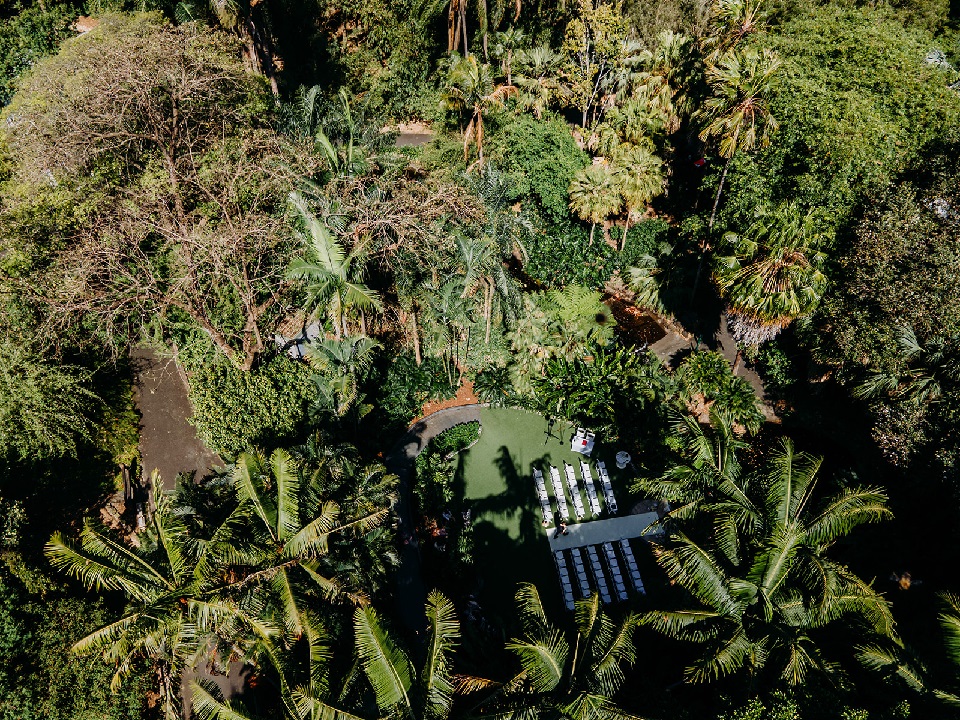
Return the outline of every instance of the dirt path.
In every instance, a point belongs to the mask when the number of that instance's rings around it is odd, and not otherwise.
[[[140,445],[143,473],[145,480],[155,468],[159,470],[165,490],[173,490],[178,472],[203,474],[213,466],[222,466],[223,462],[217,455],[204,446],[197,436],[195,428],[187,422],[193,411],[187,395],[187,387],[180,370],[173,359],[161,359],[149,348],[136,348],[132,353],[136,371],[136,403],[142,415]]]

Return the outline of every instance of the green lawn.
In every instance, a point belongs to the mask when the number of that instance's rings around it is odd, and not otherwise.
[[[543,469],[551,495],[547,466],[555,464],[561,471],[564,460],[577,468],[578,481],[580,455],[570,450],[570,441],[574,428],[561,422],[554,424],[552,437],[546,436],[547,422],[542,416],[521,409],[481,409],[482,432],[478,443],[459,456],[457,478],[466,504],[472,510],[476,545],[475,556],[478,573],[483,583],[481,602],[487,609],[509,618],[516,584],[525,581],[537,584],[545,601],[560,613],[562,606],[554,563],[543,537],[542,517],[534,490],[531,468],[535,463]],[[627,490],[626,479],[618,473],[613,458],[618,448],[604,445],[600,436],[590,461],[604,460],[610,473],[621,514],[629,511],[631,498]],[[584,495],[583,500],[589,516],[589,506]]]

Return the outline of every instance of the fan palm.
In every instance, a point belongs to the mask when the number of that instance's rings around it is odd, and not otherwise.
[[[627,145],[613,157],[617,184],[627,215],[620,248],[622,252],[632,215],[644,207],[655,197],[663,192],[665,180],[662,160],[644,145]]]
[[[633,635],[639,619],[631,613],[617,623],[604,613],[598,595],[578,601],[575,610],[576,633],[568,636],[549,622],[535,585],[522,584],[516,595],[517,608],[524,635],[508,642],[507,647],[519,660],[521,671],[481,703],[478,714],[482,717],[568,718],[572,720],[629,720],[635,717],[618,707],[612,699],[625,682],[624,667],[634,664],[636,657]]]
[[[934,337],[921,344],[912,327],[904,326],[898,329],[897,344],[900,351],[895,369],[887,371],[872,369],[865,380],[853,390],[854,396],[862,398],[875,398],[886,395],[916,407],[922,407],[939,401],[945,388],[960,384],[960,355],[957,351],[957,338]]]
[[[589,242],[592,246],[596,224],[602,222],[619,210],[624,202],[614,175],[609,166],[603,163],[596,163],[581,169],[572,179],[569,191],[569,206],[580,218],[591,223]]]
[[[714,200],[708,229],[712,231],[723,186],[733,157],[739,151],[750,151],[755,147],[768,145],[772,134],[778,127],[777,120],[771,114],[765,97],[769,91],[774,73],[779,69],[781,62],[775,52],[767,49],[760,51],[751,48],[743,51],[733,50],[725,53],[707,67],[707,79],[713,95],[705,101],[701,114],[705,125],[699,136],[704,141],[714,138],[720,138],[719,152],[726,160]]]
[[[772,457],[767,475],[749,483],[760,492],[750,506],[760,510],[758,521],[738,530],[742,550],[737,558],[724,551],[723,532],[716,547],[702,544],[677,531],[668,545],[655,546],[655,556],[673,583],[685,589],[696,602],[696,607],[647,613],[643,622],[672,637],[691,641],[704,646],[700,657],[686,670],[687,679],[694,682],[705,682],[745,670],[752,674],[767,670],[793,685],[801,684],[809,671],[831,672],[817,638],[839,624],[853,623],[879,636],[892,635],[894,625],[886,603],[868,584],[825,554],[832,544],[862,524],[889,517],[883,492],[869,488],[848,489],[816,505],[813,497],[821,460],[796,453],[791,442],[784,439],[781,450]],[[708,521],[731,517],[729,507],[715,513],[704,507]]]
[[[146,659],[156,668],[165,718],[179,718],[179,679],[183,670],[197,661],[205,643],[193,613],[198,607],[214,605],[222,580],[210,555],[225,529],[216,530],[213,542],[199,542],[189,537],[185,526],[172,509],[170,496],[163,493],[159,475],[155,472],[151,479],[156,508],[137,546],[132,547],[87,523],[81,533],[79,549],[57,532],[46,546],[45,551],[53,567],[77,578],[89,588],[99,591],[120,591],[127,597],[128,605],[120,619],[95,631],[77,642],[71,650],[77,654],[100,653],[116,666],[110,689],[116,690],[133,669],[137,660]]]
[[[754,347],[772,338],[795,319],[808,315],[816,308],[826,288],[826,277],[822,271],[826,258],[817,248],[819,237],[815,231],[812,213],[801,216],[793,206],[787,206],[772,215],[756,222],[741,236],[730,232],[724,237],[731,254],[715,258],[715,278],[729,305],[729,315],[735,339]]]
[[[351,311],[382,310],[382,304],[378,294],[361,282],[365,270],[356,253],[346,253],[323,222],[310,212],[303,197],[299,193],[291,192],[290,201],[298,213],[308,233],[301,236],[306,248],[306,255],[290,262],[287,273],[290,278],[304,281],[307,298],[305,308],[313,313],[323,306],[332,316],[335,334],[338,340],[348,334],[347,317]]]
[[[469,148],[471,143],[476,145],[478,156],[476,164],[481,167],[484,163],[483,144],[484,140],[484,116],[496,107],[501,107],[508,96],[516,94],[517,88],[509,84],[497,85],[494,81],[488,64],[481,64],[475,55],[469,54],[462,57],[456,55],[451,62],[443,102],[445,109],[460,114],[467,113],[471,116],[464,132],[464,161],[469,160]]]
[[[532,112],[537,119],[541,119],[555,97],[562,92],[562,86],[558,79],[558,74],[562,61],[562,56],[552,50],[549,46],[544,45],[517,52],[516,58],[517,74],[514,78],[518,91],[518,100],[521,107]]]

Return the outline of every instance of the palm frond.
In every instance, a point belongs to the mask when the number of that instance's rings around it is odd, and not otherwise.
[[[413,669],[409,659],[394,643],[382,626],[375,610],[368,608],[356,608],[354,615],[354,628],[358,655],[362,664],[364,672],[374,690],[378,707],[382,710],[391,710],[400,706],[407,712],[413,708],[408,694],[413,682]]]

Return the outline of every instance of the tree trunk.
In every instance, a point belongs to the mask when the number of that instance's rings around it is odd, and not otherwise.
[[[714,201],[708,227],[708,231],[712,232],[714,225],[715,219],[722,190],[728,171],[730,165],[732,161],[733,155],[731,155],[726,161],[717,190]]]
[[[486,323],[485,338],[485,342],[488,346],[490,342],[492,313],[493,284],[491,282],[485,289],[485,299],[484,314]]]
[[[737,350],[732,368],[732,374],[735,375],[740,365],[742,357],[742,352],[741,348],[737,345]]]
[[[590,233],[588,245],[592,247],[593,244],[594,234],[596,223],[592,223],[591,226],[591,231]]]
[[[448,13],[448,54],[452,54],[456,47],[459,41],[458,33],[459,25],[459,18],[457,8],[456,0],[451,0]]]
[[[422,359],[416,311],[411,311],[411,315],[413,331],[413,344],[416,363],[419,367],[422,363]]]
[[[625,247],[625,243],[630,223],[631,210],[628,207],[627,213],[626,220],[623,232],[620,243],[619,251],[622,253]]]
[[[699,286],[706,257],[706,253],[710,250],[709,237],[712,233],[719,202],[722,190],[733,156],[731,155],[725,164],[717,190],[714,201],[708,227],[708,239],[702,248],[695,280],[691,294],[691,304],[693,303]]]

